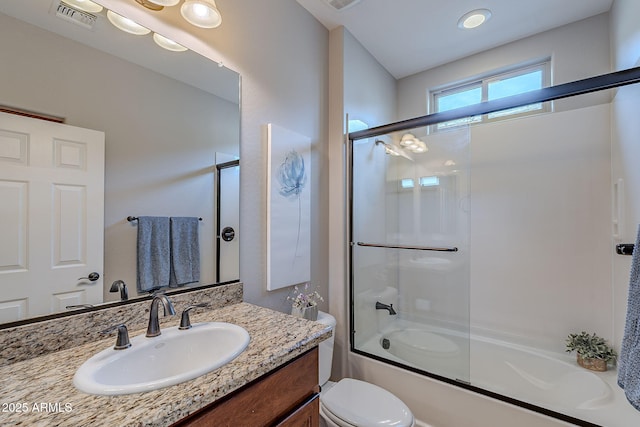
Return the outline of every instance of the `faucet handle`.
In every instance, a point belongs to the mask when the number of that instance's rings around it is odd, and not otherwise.
[[[124,323],[120,323],[122,324],[117,324],[100,331],[101,334],[109,334],[117,329],[118,333],[116,343],[114,347],[115,350],[123,350],[132,346],[129,339],[127,327]]]
[[[207,303],[200,303],[198,304],[191,305],[187,307],[186,307],[182,313],[181,320],[179,328],[181,330],[186,330],[191,328],[192,326],[190,322],[189,313],[189,311],[195,308],[202,308],[207,307],[210,305]]]

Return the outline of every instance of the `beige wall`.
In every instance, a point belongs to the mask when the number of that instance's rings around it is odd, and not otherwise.
[[[183,25],[181,18],[169,17],[167,13],[151,14],[132,2],[123,0],[98,0],[103,5],[124,13],[145,25],[240,73],[242,78],[241,147],[241,190],[240,239],[241,251],[240,276],[244,284],[244,300],[280,311],[290,311],[290,304],[285,300],[290,289],[266,292],[266,219],[265,154],[261,128],[269,122],[309,137],[312,143],[311,212],[311,278],[324,296],[328,294],[327,264],[328,242],[328,176],[327,172],[328,56],[329,32],[294,0],[277,0],[263,1],[247,0],[219,1],[217,5],[223,16],[223,23],[219,28],[208,30]]]

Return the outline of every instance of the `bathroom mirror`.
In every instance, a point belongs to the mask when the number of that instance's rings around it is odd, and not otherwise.
[[[136,251],[137,221],[127,221],[128,216],[187,216],[203,218],[199,224],[200,258],[200,281],[186,286],[197,287],[239,280],[238,229],[230,253],[223,253],[225,267],[232,266],[232,271],[216,271],[216,260],[225,249],[224,242],[217,251],[218,216],[224,199],[217,203],[216,195],[234,192],[217,189],[220,166],[238,168],[240,120],[240,76],[235,72],[191,51],[175,52],[163,49],[155,43],[151,34],[135,36],[116,29],[106,18],[106,9],[96,14],[97,18],[61,16],[57,0],[3,0],[0,4],[0,49],[3,65],[0,77],[0,106],[64,119],[64,124],[104,132],[104,243],[103,266],[86,265],[83,277],[95,271],[100,275],[96,281],[79,280],[76,287],[97,286],[102,288],[100,304],[118,302],[122,294],[109,292],[112,282],[122,279],[127,285],[129,300],[148,295],[136,293]],[[0,282],[0,325],[50,313],[29,313],[14,303],[8,284]],[[89,301],[60,298],[58,302],[49,295],[51,312],[68,312],[66,306]],[[51,243],[45,239],[29,242],[31,246],[45,246]],[[54,222],[48,216],[35,221]],[[239,192],[239,185],[231,183],[235,192]],[[237,204],[237,194],[228,198]],[[38,278],[38,282],[47,282],[46,278]]]

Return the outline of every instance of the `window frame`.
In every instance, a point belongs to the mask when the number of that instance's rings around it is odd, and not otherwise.
[[[429,91],[429,114],[440,112],[437,108],[438,104],[438,98],[444,95],[449,95],[477,88],[481,88],[481,102],[488,102],[489,85],[494,82],[513,78],[540,71],[542,72],[542,88],[551,86],[551,61],[549,57],[543,60],[516,66],[504,71],[488,73],[480,77],[470,79],[460,82],[443,86]],[[461,124],[454,124],[450,122],[446,122],[433,126],[434,130],[444,130],[467,124],[488,123],[553,111],[553,102],[545,102],[538,108],[525,111],[489,117],[497,113],[486,114],[465,119],[460,119]]]

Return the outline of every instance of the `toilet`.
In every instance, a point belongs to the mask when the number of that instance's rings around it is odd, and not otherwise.
[[[360,380],[345,378],[337,382],[329,381],[331,370],[334,342],[334,336],[319,344],[319,382],[321,386],[320,401],[320,426],[333,427],[382,427],[386,426],[401,427],[411,427],[415,426],[413,415],[407,406],[397,397],[383,388]],[[319,312],[317,321],[332,328],[336,327],[336,319],[328,313]]]

